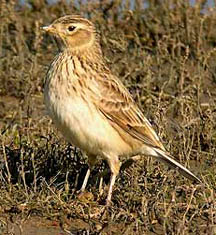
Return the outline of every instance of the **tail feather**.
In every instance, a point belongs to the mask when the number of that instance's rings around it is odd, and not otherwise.
[[[193,181],[198,181],[196,182],[202,183],[202,181],[196,176],[186,168],[179,163],[173,159],[166,153],[163,150],[155,148],[154,149],[157,154],[157,159],[162,162],[164,162],[164,163],[172,168],[176,169],[183,175],[187,178]]]

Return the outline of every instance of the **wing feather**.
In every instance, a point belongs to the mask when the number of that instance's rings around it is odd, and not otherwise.
[[[125,131],[138,140],[141,141],[147,145],[154,147],[158,147],[164,150],[164,148],[157,135],[149,122],[142,113],[141,111],[135,103],[131,95],[118,78],[113,76],[109,74],[109,78],[106,78],[105,73],[103,78],[97,79],[97,85],[99,93],[94,100],[97,106],[103,115],[107,117],[110,122],[113,122],[119,126]]]

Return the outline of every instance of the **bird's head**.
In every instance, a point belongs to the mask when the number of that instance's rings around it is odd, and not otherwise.
[[[95,28],[93,24],[88,20],[77,15],[66,15],[56,20],[48,26],[46,26],[42,27],[43,30],[51,34],[56,38],[59,43],[60,41],[60,47],[63,49],[67,49],[77,51],[83,50],[90,48],[94,45],[97,40],[97,36]]]

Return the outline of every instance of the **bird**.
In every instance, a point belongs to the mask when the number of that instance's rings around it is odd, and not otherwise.
[[[51,63],[45,77],[44,94],[44,100],[47,111],[57,129],[61,132],[68,142],[84,151],[88,158],[88,168],[80,191],[84,193],[91,171],[99,158],[105,159],[109,166],[111,173],[106,205],[110,205],[112,196],[113,187],[119,172],[122,160],[139,155],[152,157],[159,161],[164,163],[170,167],[176,169],[188,179],[201,183],[201,180],[189,170],[173,158],[163,145],[155,131],[134,100],[129,92],[118,77],[112,73],[105,61],[100,43],[100,36],[94,24],[89,20],[79,15],[65,15],[53,21],[50,25],[41,27],[45,32],[53,36],[56,40],[59,50],[57,54]]]

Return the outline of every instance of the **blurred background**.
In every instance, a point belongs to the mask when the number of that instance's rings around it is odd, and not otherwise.
[[[205,0],[201,2],[206,8],[210,7],[214,7],[215,5],[215,1],[213,0]],[[160,0],[153,1],[145,0],[143,1],[142,2],[143,6],[147,8],[151,3],[152,2],[156,2],[154,3],[160,2],[164,2]],[[85,4],[89,2],[96,2],[96,0],[88,1],[89,0],[85,0],[81,1],[77,0],[72,2],[75,2],[73,3],[79,5],[80,1],[83,4]],[[62,0],[46,0],[47,4],[54,4],[61,1]],[[32,2],[34,1],[23,0],[19,0],[19,3],[22,5],[29,4],[27,3]],[[131,5],[131,8],[132,10],[135,5],[136,0],[131,0],[129,1]],[[189,0],[189,4],[190,2],[191,6],[193,6],[195,5],[197,1],[195,0]],[[70,3],[70,0],[66,0],[67,3]],[[122,0],[122,2],[126,2],[128,0]]]

